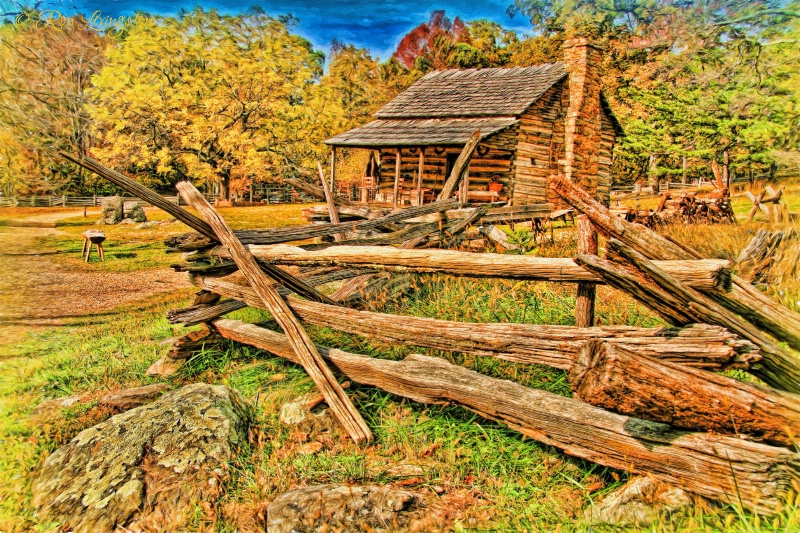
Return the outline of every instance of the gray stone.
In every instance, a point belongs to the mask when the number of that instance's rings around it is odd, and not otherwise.
[[[170,388],[170,385],[165,383],[159,383],[144,386],[126,389],[108,394],[100,398],[98,404],[102,407],[123,411],[153,402],[166,391]]]
[[[192,384],[165,394],[155,402],[124,412],[80,433],[71,441],[48,457],[33,481],[33,503],[42,522],[56,522],[75,533],[110,531],[119,526],[132,530],[173,531],[183,528],[195,504],[217,501],[222,484],[227,480],[227,465],[234,451],[246,442],[249,409],[237,392],[223,386]]]
[[[124,215],[125,219],[129,219],[136,223],[142,223],[147,221],[147,217],[143,208],[135,204],[134,204],[129,208],[126,207]]]
[[[426,470],[422,465],[400,464],[389,468],[384,471],[384,475],[397,478],[412,477],[418,477],[426,474]]]
[[[381,532],[397,532],[417,530],[425,523],[422,495],[409,491],[377,486],[349,486],[328,484],[298,488],[287,492],[279,496],[269,505],[267,530],[271,533],[308,533],[324,530],[346,532],[360,532],[364,531]]]
[[[123,217],[123,211],[121,197],[116,196],[103,199],[102,204],[102,210],[101,219],[102,223],[111,225],[119,223]]]
[[[137,224],[137,225],[133,228],[138,230],[145,229],[149,229],[155,227],[157,227],[163,225],[161,222],[157,221],[148,221],[150,222],[145,222]]]
[[[286,425],[297,425],[307,420],[311,420],[316,416],[311,410],[320,403],[321,394],[317,393],[309,393],[283,405],[280,412],[279,420]]]
[[[176,360],[166,356],[161,358],[151,365],[146,371],[146,375],[150,377],[167,377],[176,373],[184,363],[184,360]]]
[[[83,397],[78,395],[64,397],[47,400],[38,405],[33,411],[33,415],[44,415],[44,419],[51,419],[61,415],[62,411],[82,402]]]
[[[120,222],[119,220],[119,224],[124,225],[133,225],[137,223],[132,219],[128,218],[123,218]]]
[[[604,523],[619,526],[634,526],[645,527],[656,521],[661,513],[672,513],[692,505],[692,498],[683,490],[657,481],[647,477],[638,477],[630,480],[627,484],[616,491],[607,495],[599,504],[590,506],[585,512],[585,519],[591,523]]]

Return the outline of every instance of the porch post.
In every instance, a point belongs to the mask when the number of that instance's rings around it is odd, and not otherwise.
[[[464,171],[463,180],[461,192],[461,196],[460,200],[463,205],[467,203],[469,183],[469,167]]]
[[[393,207],[397,207],[398,205],[399,184],[401,169],[401,149],[397,147],[396,152],[396,159],[395,172],[393,192]]]
[[[330,191],[332,196],[335,196],[336,192],[335,183],[335,173],[336,147],[332,145],[331,157],[330,180]]]
[[[422,187],[423,183],[424,161],[424,147],[420,147],[419,162],[417,182],[417,205],[422,205],[423,199]]]

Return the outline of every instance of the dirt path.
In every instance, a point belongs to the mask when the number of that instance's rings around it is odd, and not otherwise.
[[[3,346],[20,340],[24,334],[38,328],[62,324],[65,318],[108,312],[118,306],[177,288],[190,286],[185,275],[165,269],[120,273],[94,272],[73,267],[66,268],[37,247],[40,238],[61,232],[54,226],[57,220],[82,214],[81,209],[73,211],[64,210],[21,217],[12,221],[13,226],[0,226],[0,354]]]

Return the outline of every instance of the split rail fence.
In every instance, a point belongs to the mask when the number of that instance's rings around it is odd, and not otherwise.
[[[550,258],[444,250],[491,214],[486,206],[461,206],[457,199],[444,197],[433,203],[401,210],[366,210],[354,221],[275,229],[232,231],[191,184],[178,184],[180,194],[201,216],[193,215],[126,177],[89,160],[61,154],[175,216],[196,232],[168,239],[167,248],[185,253],[176,269],[190,272],[201,291],[198,304],[168,312],[170,322],[205,326],[176,342],[169,355],[151,367],[155,371],[175,366],[205,344],[222,338],[248,344],[303,365],[348,433],[358,443],[372,440],[371,431],[339,385],[335,372],[355,382],[376,387],[421,403],[456,404],[570,455],[616,469],[650,476],[709,499],[740,505],[765,515],[774,512],[800,478],[800,460],[796,439],[800,432],[800,362],[793,350],[800,350],[800,315],[776,303],[733,274],[727,261],[711,260],[643,226],[617,218],[579,186],[557,175],[551,178],[552,191],[583,216],[578,219],[579,253],[573,258]],[[577,284],[576,326],[455,322],[431,318],[402,317],[365,310],[361,304],[373,294],[393,294],[411,289],[410,277],[422,271],[470,277],[495,277]],[[312,343],[304,325],[319,325],[387,342],[466,353],[524,364],[542,364],[566,371],[574,396],[565,397],[477,373],[435,357],[414,354],[401,361],[382,360]],[[602,282],[625,292],[660,314],[670,327],[593,326],[594,286]],[[246,306],[269,310],[283,333],[222,317]],[[752,373],[768,385],[747,383],[716,373],[733,368]],[[346,200],[327,196],[331,221],[346,207]],[[331,243],[292,245],[288,244],[323,235],[337,238]],[[335,280],[344,284],[328,296],[318,288]],[[596,231],[606,238],[605,258],[598,255]],[[239,285],[220,278],[237,271],[245,277]],[[304,185],[322,199],[328,186],[321,177],[323,187]],[[459,174],[450,175],[450,190],[457,190]]]

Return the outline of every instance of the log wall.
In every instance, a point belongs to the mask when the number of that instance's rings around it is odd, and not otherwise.
[[[494,176],[498,176],[498,181],[505,185],[502,194],[509,194],[512,181],[512,168],[514,140],[516,136],[516,127],[512,127],[481,141],[469,164],[469,190],[487,190],[490,179]],[[430,188],[437,194],[441,191],[447,176],[445,174],[448,154],[459,155],[463,147],[455,146],[430,146],[425,148],[424,161],[423,187]],[[380,158],[378,188],[381,193],[392,193],[394,182],[396,155],[395,148],[385,148],[380,150]],[[416,189],[416,177],[419,167],[419,148],[402,148],[401,153],[401,163],[400,170],[403,181],[403,189]]]
[[[611,170],[613,150],[616,143],[616,132],[613,124],[605,108],[601,109],[601,124],[600,145],[598,153],[597,188],[597,198],[606,203],[610,198],[610,192],[612,184]]]
[[[514,173],[513,196],[515,204],[530,204],[547,202],[547,177],[554,172],[553,167],[555,163],[553,147],[563,149],[563,126],[562,97],[563,82],[550,89],[520,117],[520,124],[516,156],[514,163]]]

